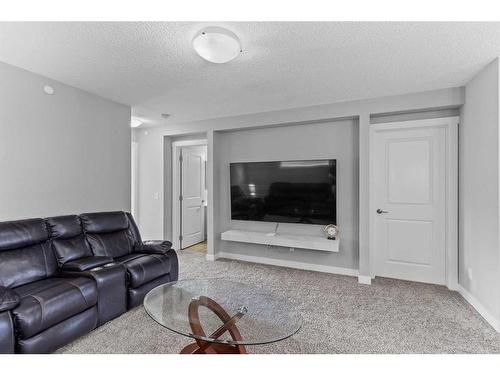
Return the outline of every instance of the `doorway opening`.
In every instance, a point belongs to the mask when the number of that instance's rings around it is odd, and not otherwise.
[[[188,247],[183,249],[183,250],[194,253],[198,253],[205,254],[206,256],[207,250],[207,240],[204,241]]]
[[[189,251],[206,252],[207,226],[207,140],[180,140],[172,142],[172,223],[174,248],[181,250],[189,249]]]

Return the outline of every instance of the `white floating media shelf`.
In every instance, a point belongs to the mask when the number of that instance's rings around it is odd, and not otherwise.
[[[332,252],[339,252],[339,240],[329,240],[322,236],[300,235],[283,234],[271,232],[244,231],[242,230],[229,230],[221,233],[221,239],[227,241],[250,243],[291,248],[297,248],[308,249]]]

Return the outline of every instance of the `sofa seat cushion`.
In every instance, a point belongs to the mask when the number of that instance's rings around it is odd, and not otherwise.
[[[121,263],[126,267],[129,277],[130,287],[136,288],[150,281],[167,274],[170,272],[170,261],[168,257],[160,254],[134,254],[140,256],[136,257],[128,256],[116,258],[114,260]]]
[[[141,253],[131,253],[124,256],[115,258],[114,259],[115,262],[124,263],[144,256],[147,254]]]
[[[16,293],[21,297],[21,303],[12,311],[18,330],[19,336],[23,339],[31,337],[51,327],[88,309],[97,304],[97,289],[93,280],[81,277],[82,278],[50,278],[24,285],[15,289]]]

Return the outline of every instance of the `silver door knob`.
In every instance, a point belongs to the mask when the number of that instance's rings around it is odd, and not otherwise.
[[[379,208],[379,209],[376,210],[377,215],[378,214],[382,214],[389,213],[389,211],[385,211]]]

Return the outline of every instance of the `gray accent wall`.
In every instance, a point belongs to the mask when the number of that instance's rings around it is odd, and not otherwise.
[[[341,232],[340,252],[336,253],[312,250],[296,249],[292,252],[287,248],[266,248],[265,246],[223,241],[217,238],[219,252],[327,266],[358,269],[359,254],[358,231],[359,178],[358,165],[358,120],[344,120],[321,123],[274,127],[241,131],[225,132],[220,135],[219,145],[223,151],[219,153],[220,160],[219,164],[220,174],[218,186],[220,199],[218,203],[220,228],[222,232],[229,229],[240,229],[273,232],[276,225],[272,223],[231,220],[230,203],[230,186],[229,163],[236,162],[277,161],[296,160],[337,159],[337,223]],[[323,225],[290,224],[280,223],[278,233],[322,235]]]
[[[10,220],[94,211],[117,210],[130,210],[131,192],[131,155],[130,108],[36,74],[0,62],[0,220]],[[51,85],[55,90],[54,95],[46,95],[43,90],[44,85]]]

